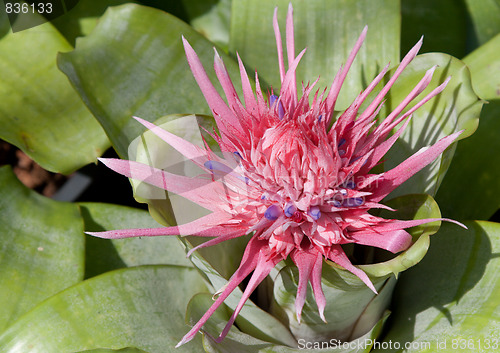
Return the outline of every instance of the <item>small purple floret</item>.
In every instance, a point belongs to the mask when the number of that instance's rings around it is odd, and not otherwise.
[[[285,206],[284,211],[286,217],[292,217],[297,210],[297,208],[293,204],[292,202],[288,202]]]
[[[279,98],[279,96],[272,94],[269,99],[269,104],[271,108],[275,105]],[[280,119],[282,119],[284,115],[284,109],[282,104],[280,100],[278,103],[278,115]]]
[[[344,182],[344,186],[349,189],[354,189],[356,186],[355,182],[351,179],[348,180]]]
[[[232,169],[230,168],[226,165],[222,163],[217,161],[210,160],[206,162],[205,161],[204,165],[206,168],[212,171],[216,170],[227,174],[232,172]]]
[[[359,197],[355,197],[357,198],[349,198],[344,200],[342,204],[343,206],[348,207],[354,207],[361,206],[364,202],[363,198]]]
[[[312,206],[311,208],[310,206],[308,213],[314,220],[318,220],[321,216],[321,212],[318,206]]]
[[[275,220],[281,215],[282,211],[280,207],[274,204],[267,208],[264,214],[265,218],[266,218],[269,220],[273,221]]]

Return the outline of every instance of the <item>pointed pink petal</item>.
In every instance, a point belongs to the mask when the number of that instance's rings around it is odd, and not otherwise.
[[[394,74],[388,82],[371,103],[360,116],[361,117],[357,118],[363,120],[372,115],[382,101],[389,90],[408,64],[412,61],[419,51],[423,41],[422,37],[417,43],[407,54],[403,59]]]
[[[174,174],[137,162],[118,159],[111,159],[99,158],[99,160],[111,169],[127,177],[145,182],[149,184],[177,194],[210,210],[219,210],[217,206],[221,201],[219,195],[223,195],[227,192],[220,183],[205,179],[191,178]]]
[[[374,193],[374,197],[369,200],[377,202],[381,200],[397,187],[434,160],[449,146],[450,146],[463,131],[463,130],[441,139],[434,145],[418,151],[410,157],[394,168],[384,173],[382,177],[376,181],[374,186],[368,190]]]
[[[357,232],[353,232],[349,234],[349,238],[354,241],[354,243],[371,246],[373,246],[387,250],[393,253],[396,253],[405,250],[410,246],[412,242],[412,238],[410,234],[403,230],[396,230],[392,231],[386,231],[382,233],[374,232],[363,231]]]
[[[371,281],[368,277],[365,272],[358,268],[353,265],[348,258],[344,251],[340,245],[332,245],[330,253],[328,255],[329,259],[342,267],[355,275],[359,278],[377,295],[377,292]]]
[[[337,76],[334,80],[326,99],[326,106],[329,111],[333,111],[335,103],[337,99],[342,85],[353,62],[358,52],[361,47],[366,36],[367,31],[368,27],[366,25],[363,30],[353,48],[348,58],[346,63],[337,79]]]
[[[458,225],[466,229],[466,226],[461,223],[457,221],[445,218],[428,218],[424,219],[410,220],[402,221],[398,220],[390,221],[386,223],[374,226],[371,229],[376,232],[383,232],[409,228],[417,226],[428,223],[439,221],[445,221],[453,223]],[[364,232],[359,232],[362,233]]]
[[[316,256],[316,260],[311,273],[309,280],[310,280],[313,291],[318,308],[318,311],[321,318],[325,323],[327,322],[324,315],[324,310],[326,306],[326,301],[325,296],[322,289],[321,279],[322,273],[322,268],[323,258],[322,254],[318,252]]]
[[[381,134],[379,135],[384,136],[396,126],[404,119],[412,114],[424,104],[444,90],[451,78],[452,77],[448,77],[444,82],[433,90],[407,112],[402,116],[387,126],[383,127],[382,131],[378,131],[381,127],[377,128],[376,134]]]
[[[274,29],[277,48],[279,66],[280,78],[280,82],[282,83],[284,79],[285,74],[285,70],[283,54],[282,41],[281,35],[278,23],[277,16],[278,7],[276,7],[274,11],[273,20],[273,27]]]
[[[299,270],[299,280],[295,303],[295,307],[298,321],[300,324],[302,309],[304,305],[306,297],[308,280],[312,285],[320,316],[325,323],[324,310],[326,303],[321,284],[321,270],[323,258],[321,253],[316,250],[308,251],[296,250],[289,254]]]
[[[112,239],[120,239],[125,238],[145,236],[149,237],[154,236],[166,236],[175,235],[186,236],[190,235],[197,236],[207,236],[205,237],[220,236],[226,234],[232,228],[217,225],[220,223],[224,223],[232,220],[232,217],[224,213],[216,213],[214,212],[191,222],[181,225],[168,227],[154,228],[132,229],[115,230],[99,232],[86,232],[87,234],[101,238]]]
[[[391,123],[403,110],[403,109],[427,87],[431,81],[434,73],[437,67],[438,66],[434,66],[426,72],[424,76],[420,81],[413,89],[403,100],[384,120],[381,124],[381,126],[385,127]]]
[[[369,85],[362,93],[359,97],[359,104],[361,105],[365,100],[368,96],[379,83],[385,75],[390,67],[390,63],[384,67],[384,68],[373,80]],[[366,116],[364,120],[357,119],[356,122],[356,126],[363,124],[367,121],[370,120],[370,115]]]
[[[280,93],[283,98],[282,102],[286,103],[285,112],[295,110],[297,102],[296,76],[295,73],[297,67],[302,57],[305,53],[306,49],[303,49],[299,54],[292,63],[289,68],[286,74],[281,87]]]
[[[389,150],[394,144],[408,125],[411,119],[411,116],[399,130],[395,133],[388,139],[379,144],[373,149],[373,153],[369,157],[365,165],[360,168],[360,174],[365,174],[369,172],[380,160]]]
[[[241,126],[238,119],[225,103],[220,96],[208,77],[196,53],[184,37],[181,39],[183,40],[186,56],[193,75],[197,82],[207,102],[213,113],[218,126],[221,133],[228,133],[226,126],[227,123],[236,129],[236,130],[241,132]]]
[[[269,259],[262,251],[260,251],[255,269],[252,275],[238,304],[225,327],[219,336],[216,340],[219,344],[225,337],[229,331],[235,320],[237,316],[252,293],[255,289],[270,272],[282,258],[278,256]]]
[[[242,61],[237,53],[237,58],[238,60],[241,80],[246,110],[251,113],[254,112],[256,113],[257,108],[257,104],[248,76]]]
[[[229,108],[235,111],[232,107],[236,105],[236,100],[240,100],[239,99],[233,84],[225,66],[218,52],[214,49],[215,53],[214,60],[214,69],[228,101]]]
[[[301,313],[305,302],[307,290],[307,286],[312,269],[316,260],[315,254],[297,249],[290,254],[293,261],[296,265],[298,269],[299,273],[299,279],[296,296],[295,304],[295,308],[298,322],[301,323]]]
[[[293,12],[293,8],[291,3],[289,3],[289,5],[286,20],[286,42],[287,50],[288,64],[289,68],[291,67],[293,62],[295,58],[295,52],[294,33]]]
[[[186,256],[189,257],[193,254],[192,253],[202,248],[203,248],[219,244],[219,243],[245,235],[247,231],[248,227],[239,227],[234,229],[229,227],[225,227],[224,229],[227,233],[218,233],[216,238],[212,239],[201,244],[193,248],[188,252]]]
[[[214,303],[208,310],[176,346],[176,348],[188,342],[194,338],[196,334],[202,327],[210,317],[223,302],[233,291],[256,267],[258,263],[259,255],[261,249],[267,246],[267,242],[263,241],[260,241],[254,237],[249,242],[246,248],[241,262],[239,267],[231,277],[223,291],[220,294]]]
[[[183,155],[188,159],[192,161],[198,165],[202,166],[208,159],[207,151],[176,135],[171,133],[152,123],[146,120],[142,119],[138,117],[132,117],[147,128],[156,135]]]

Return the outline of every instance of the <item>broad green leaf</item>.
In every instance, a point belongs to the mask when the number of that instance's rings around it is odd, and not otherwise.
[[[56,67],[56,57],[58,52],[68,51],[72,49],[61,34],[48,22],[42,25],[15,33],[10,32],[0,39],[0,122],[2,126],[0,133],[1,138],[17,146],[44,168],[53,172],[70,173],[84,165],[94,161],[109,145],[107,138],[98,124],[69,84],[66,77]]]
[[[463,2],[454,0],[401,0],[401,55],[404,56],[423,35],[424,41],[420,53],[433,52],[443,52],[459,58],[463,57],[466,52],[467,27],[463,24],[467,21],[467,11]]]
[[[459,142],[453,162],[442,186],[437,195],[437,200],[444,214],[448,217],[459,219],[489,219],[500,206],[500,202],[498,196],[500,192],[500,166],[498,154],[498,138],[497,133],[500,129],[500,73],[500,34],[463,59],[471,71],[473,87],[481,98],[490,100],[483,108],[478,129],[470,138]]]
[[[381,115],[386,116],[403,100],[431,67],[438,65],[431,82],[419,97],[423,97],[444,81],[447,77],[452,76],[445,90],[415,112],[409,125],[385,157],[385,170],[391,169],[422,148],[433,144],[443,137],[460,130],[465,130],[459,137],[459,140],[471,135],[477,127],[481,108],[483,103],[477,96],[472,88],[469,70],[462,61],[445,54],[433,53],[417,56],[403,72],[390,91],[383,109]],[[435,195],[453,156],[456,144],[452,144],[442,155],[411,178],[391,194],[392,197],[410,193],[427,193],[431,195]],[[416,104],[416,102],[409,105],[406,111]]]
[[[153,121],[164,115],[176,113],[211,113],[189,69],[182,44],[181,34],[189,41],[207,67],[213,66],[213,45],[188,25],[171,15],[151,8],[130,4],[108,9],[91,35],[77,41],[76,49],[72,52],[61,54],[58,59],[59,67],[68,77],[86,104],[103,126],[115,148],[122,157],[126,157],[130,142],[145,130],[131,117],[136,116]],[[221,53],[228,69],[233,77],[238,77],[237,65],[229,58]],[[215,83],[215,75],[212,70],[208,70],[210,76]]]
[[[98,348],[100,349],[95,349],[82,351],[77,353],[149,353],[142,350],[135,348],[125,348],[116,350],[112,349]]]
[[[52,23],[70,43],[74,46],[77,37],[86,36],[94,29],[99,19],[108,7],[120,5],[125,3],[129,3],[134,1],[122,0],[102,0],[98,1],[92,0],[78,0],[74,8],[73,8],[62,16],[52,21]]]
[[[386,320],[388,316],[388,311],[370,332],[356,340],[349,342],[342,342],[338,340],[334,340],[323,342],[308,340],[299,340],[289,346],[278,345],[267,342],[242,332],[233,326],[224,340],[220,343],[216,343],[208,336],[217,337],[225,325],[230,316],[230,312],[227,307],[222,306],[207,322],[204,326],[203,344],[206,352],[233,353],[233,352],[244,353],[295,353],[307,351],[313,353],[325,352],[328,349],[341,353],[354,353],[369,352],[375,340],[381,332],[383,324]],[[204,294],[197,294],[190,302],[188,306],[187,315],[191,322],[195,322],[200,318],[211,303],[211,296]]]
[[[195,269],[177,266],[141,266],[115,271],[87,280],[50,298],[24,316],[6,330],[0,337],[0,345],[5,353],[24,352],[34,353],[61,352],[75,352],[103,347],[118,349],[125,347],[135,347],[150,353],[181,352],[203,352],[199,338],[178,349],[173,348],[189,329],[184,323],[185,311],[190,297],[195,293],[206,290],[202,280]]]
[[[470,0],[464,0],[473,24],[474,32],[477,41],[479,45],[483,44],[496,35],[500,33],[500,0],[484,0],[480,1]]]
[[[298,271],[294,265],[284,267],[280,272],[274,284],[274,297],[277,305],[273,307],[276,316],[285,316],[292,332],[296,338],[310,338],[321,341],[333,338],[350,341],[363,335],[371,329],[380,319],[389,304],[395,282],[394,276],[419,262],[425,254],[428,248],[429,236],[438,230],[440,222],[434,222],[409,229],[415,241],[411,247],[397,256],[386,257],[387,252],[367,252],[367,261],[375,263],[360,266],[370,277],[379,294],[377,297],[359,278],[348,271],[328,261],[323,265],[322,276],[322,283],[327,305],[325,311],[326,324],[321,320],[311,288],[309,287],[303,312],[301,324],[298,322],[295,309],[295,301],[298,283]],[[439,218],[440,214],[436,202],[428,195],[406,195],[389,201],[388,205],[398,211],[394,212],[384,211],[381,216],[390,219],[410,219]]]
[[[150,264],[165,264],[192,267],[192,263],[185,257],[184,248],[176,237],[148,237],[108,240],[87,236],[86,241],[86,278],[91,277],[104,272],[119,268]],[[131,228],[146,228],[161,227],[158,223],[153,220],[148,212],[132,208],[110,204],[96,203],[79,203],[80,210],[85,223],[85,230],[94,232],[107,230]]]
[[[457,229],[455,225],[444,224],[439,234],[432,238],[432,243],[428,254],[420,264],[402,275],[394,295],[392,321],[388,332],[383,342],[399,342],[401,349],[393,349],[375,350],[375,352],[400,352],[406,342],[411,342],[411,347],[404,352],[481,352],[496,351],[498,346],[498,333],[500,329],[500,298],[497,294],[500,290],[500,280],[498,275],[500,264],[498,254],[500,250],[500,224],[490,222],[467,222],[469,230]],[[392,348],[398,348],[393,343]]]
[[[223,48],[227,51],[229,43],[229,32],[231,12],[231,4],[232,0],[183,0],[184,7],[192,27],[203,35],[212,42]]]
[[[499,84],[500,80],[500,34],[489,41],[471,53],[463,59],[464,63],[468,66],[471,73],[473,87],[479,96],[480,97],[487,100],[500,99],[500,88]]]
[[[338,103],[337,110],[346,108],[356,96],[386,64],[399,62],[400,22],[400,10],[399,1],[386,0],[382,1],[314,0],[307,1],[291,1],[294,8],[295,40],[296,55],[307,46],[307,51],[298,67],[297,78],[298,83],[312,82],[321,77],[317,86],[320,92],[330,85],[341,64],[345,63],[353,46],[365,25],[368,25],[368,33],[364,44],[357,57],[343,86]],[[246,66],[252,73],[255,68],[263,82],[277,90],[280,86],[277,54],[272,22],[274,8],[278,5],[278,15],[282,37],[285,37],[285,18],[290,0],[271,1],[263,0],[234,0],[232,6],[230,52],[238,52]]]
[[[0,172],[0,232],[1,236],[0,255],[0,303],[0,332],[16,319],[42,301],[56,293],[82,280],[84,271],[84,247],[83,224],[76,206],[68,203],[57,202],[44,197],[24,187],[17,179],[9,167],[1,167]]]
[[[498,131],[500,131],[500,100],[493,100],[485,105],[481,113],[481,121],[478,129],[470,138],[459,142],[455,156],[445,179],[436,197],[443,213],[447,217],[464,220],[469,219],[475,219],[488,220],[500,207],[500,160],[498,152]]]

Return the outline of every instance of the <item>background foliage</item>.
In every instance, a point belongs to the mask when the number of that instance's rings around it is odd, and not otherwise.
[[[500,129],[500,1],[362,0],[295,0],[296,48],[309,47],[297,76],[306,83],[321,76],[319,87],[327,86],[365,24],[369,26],[368,36],[343,89],[339,109],[343,108],[388,61],[394,65],[424,35],[422,53],[443,52],[418,56],[387,101],[388,110],[398,100],[398,92],[409,88],[415,78],[435,63],[440,64],[433,87],[450,74],[454,78],[436,106],[425,108],[401,140],[393,159],[398,160],[454,131],[466,128],[466,135],[474,134],[450,148],[441,159],[414,179],[398,194],[427,192],[436,198],[443,216],[467,222],[467,231],[448,224],[430,238],[430,251],[420,264],[400,275],[390,310],[366,336],[385,342],[431,342],[431,348],[411,347],[410,352],[434,351],[439,340],[449,340],[446,351],[461,351],[452,347],[453,340],[462,339],[469,344],[462,351],[473,351],[479,344],[500,339],[499,269],[500,229],[495,215],[500,206],[500,165],[497,134]],[[52,22],[12,34],[4,11],[0,12],[0,138],[18,147],[46,170],[66,174],[97,167],[87,166],[111,146],[120,157],[127,158],[129,143],[144,130],[130,118],[134,114],[151,121],[169,114],[211,114],[188,69],[180,39],[183,34],[196,50],[207,69],[212,66],[214,45],[221,54],[232,77],[238,77],[235,53],[239,52],[251,77],[256,68],[266,89],[279,87],[271,18],[274,7],[279,6],[282,25],[289,0],[208,0],[157,1],[81,0],[74,9]],[[185,244],[174,238],[109,241],[88,237],[82,232],[117,228],[148,227],[156,224],[146,211],[124,206],[81,201],[59,202],[42,196],[20,184],[8,165],[0,168],[0,344],[4,352],[170,352],[189,327],[186,322],[197,318],[207,308],[208,293],[226,280],[199,254],[192,258],[198,268],[205,268],[207,275],[198,272],[184,255]],[[221,346],[202,336],[175,352],[230,351],[253,352],[292,352],[293,338],[285,326],[250,302],[242,312],[240,321]],[[236,297],[207,324],[207,331],[218,331]],[[105,198],[106,189],[96,196],[96,202]],[[132,191],[123,189],[131,203]],[[215,81],[213,70],[208,75]]]

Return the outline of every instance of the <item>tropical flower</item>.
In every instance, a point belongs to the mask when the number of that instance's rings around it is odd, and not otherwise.
[[[187,224],[161,228],[116,230],[89,234],[110,239],[142,236],[189,235],[213,238],[192,249],[189,254],[198,249],[252,233],[239,267],[224,287],[217,292],[217,300],[177,345],[190,341],[214,312],[243,280],[251,274],[242,297],[219,338],[219,342],[225,337],[250,294],[278,263],[290,257],[299,270],[299,281],[295,304],[298,320],[305,301],[307,284],[311,283],[320,316],[324,319],[325,298],[321,286],[322,263],[325,259],[333,261],[358,277],[372,290],[377,291],[366,274],[351,263],[341,245],[352,243],[377,247],[396,253],[406,249],[412,244],[412,237],[405,229],[441,219],[400,220],[377,217],[368,212],[374,208],[390,209],[381,202],[389,193],[440,155],[462,132],[457,132],[440,140],[432,146],[422,149],[391,170],[378,174],[370,173],[407,127],[413,112],[444,89],[449,78],[402,115],[402,111],[430,84],[435,67],[431,68],[403,101],[379,124],[376,119],[388,91],[419,50],[422,40],[417,43],[404,58],[388,82],[361,113],[360,107],[388,71],[388,65],[331,125],[337,97],[351,65],[365,38],[367,27],[363,30],[344,66],[340,68],[328,92],[316,92],[310,101],[310,95],[317,81],[302,88],[302,96],[297,96],[296,69],[306,49],[295,56],[294,45],[293,12],[290,5],[286,22],[286,42],[288,65],[285,69],[280,31],[275,10],[273,22],[276,39],[281,87],[279,95],[271,94],[267,100],[261,90],[257,74],[255,96],[242,62],[238,56],[244,102],[240,101],[222,60],[216,52],[214,68],[227,100],[223,100],[210,81],[198,57],[188,42],[182,38],[189,66],[214,115],[219,132],[211,135],[219,144],[223,157],[219,156],[206,145],[203,149],[140,118],[135,119],[200,167],[204,173],[195,178],[177,175],[138,162],[114,159],[99,159],[108,167],[128,177],[140,180],[180,195],[208,209],[211,213]],[[401,127],[391,136],[391,131],[402,123]]]

